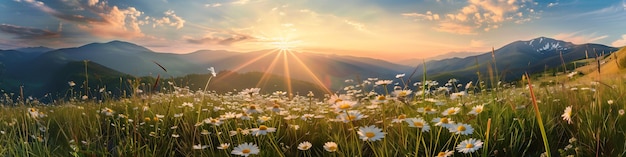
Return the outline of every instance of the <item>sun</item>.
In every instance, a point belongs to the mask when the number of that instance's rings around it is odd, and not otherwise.
[[[271,43],[275,48],[281,51],[289,51],[293,50],[296,46],[297,41],[293,41],[283,38],[281,38],[281,39]]]

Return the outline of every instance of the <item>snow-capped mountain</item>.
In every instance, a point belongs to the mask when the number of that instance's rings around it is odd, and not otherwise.
[[[543,54],[546,53],[560,51],[564,51],[570,49],[574,44],[570,42],[567,42],[544,37],[540,37],[527,41],[525,41],[526,44],[532,47],[535,51]]]

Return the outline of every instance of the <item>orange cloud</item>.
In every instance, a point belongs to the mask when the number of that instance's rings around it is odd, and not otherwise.
[[[437,26],[439,27],[433,28],[438,31],[451,33],[467,35],[473,35],[478,33],[474,32],[475,27],[470,26],[456,23],[452,22],[442,22]]]
[[[415,18],[419,20],[421,20],[426,19],[431,21],[434,20],[439,20],[440,18],[439,14],[434,14],[430,11],[427,11],[426,14],[414,13],[416,12],[410,13],[405,13],[401,14],[402,16],[407,17]]]
[[[621,47],[626,46],[626,34],[622,35],[622,38],[615,41],[611,43],[612,46],[617,47]]]
[[[176,27],[177,29],[181,29],[186,21],[180,17],[176,15],[174,11],[173,10],[169,10],[163,13],[166,15],[166,16],[159,19],[155,19],[153,20],[154,22],[153,27],[160,26],[164,26],[164,25]]]
[[[504,22],[511,22],[519,24],[527,22],[537,18],[533,9],[527,7],[537,5],[534,2],[525,0],[469,0],[467,5],[454,12],[446,13],[445,20],[442,20],[435,29],[439,31],[460,34],[477,34],[481,29],[484,31],[488,31],[499,28]],[[526,14],[521,10],[522,6],[526,6],[528,14]],[[414,16],[418,16],[418,14],[411,14]],[[461,30],[454,30],[459,29]]]
[[[571,42],[575,44],[579,44],[592,43],[597,41],[608,37],[608,35],[596,36],[595,33],[586,35],[580,35],[579,32],[575,32],[573,33],[561,33],[554,36],[555,39],[563,40]]]

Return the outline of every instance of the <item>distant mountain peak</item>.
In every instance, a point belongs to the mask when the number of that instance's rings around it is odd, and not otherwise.
[[[13,49],[14,50],[22,52],[32,53],[34,52],[41,53],[50,51],[55,50],[55,49],[47,47],[42,46],[38,46],[36,47],[28,47]]]
[[[561,40],[558,40],[542,36],[528,41],[524,41],[527,45],[531,46],[535,51],[542,54],[547,52],[554,51],[561,51],[570,49],[571,46],[574,46],[574,44],[570,42],[566,42]]]
[[[117,40],[113,40],[105,43],[92,43],[81,46],[80,48],[102,48],[119,49],[134,50],[131,52],[152,52],[151,50],[145,47],[129,42]]]

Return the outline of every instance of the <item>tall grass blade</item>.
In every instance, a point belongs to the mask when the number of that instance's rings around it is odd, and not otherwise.
[[[542,118],[540,113],[535,95],[533,91],[533,85],[532,85],[530,76],[529,77],[528,73],[525,74],[528,82],[528,85],[530,93],[532,100],[533,105],[536,118],[537,118],[538,124],[540,128],[541,133],[545,149],[547,157],[551,157],[551,154],[548,139],[547,141],[547,136]]]

